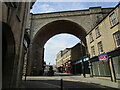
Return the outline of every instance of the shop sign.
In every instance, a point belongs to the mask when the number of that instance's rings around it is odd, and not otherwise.
[[[102,60],[108,60],[108,56],[105,52],[105,54],[102,54],[98,55],[99,60],[101,61]]]

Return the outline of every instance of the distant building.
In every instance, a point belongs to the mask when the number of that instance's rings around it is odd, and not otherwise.
[[[83,59],[86,54],[86,51],[84,46],[79,43],[77,44],[71,48],[66,48],[65,50],[61,51],[57,54],[56,61],[56,65],[58,69],[58,71],[64,73],[68,73],[81,74],[82,72],[82,65],[79,69],[75,66],[81,66],[77,64],[81,64],[81,62],[77,63],[75,62],[83,60],[82,59],[82,57]],[[81,71],[80,69],[81,67]]]
[[[92,68],[91,72],[92,76],[99,76],[106,77],[114,81],[120,79],[120,70],[117,69],[120,68],[120,20],[119,22],[120,18],[120,4],[119,4],[104,18],[89,32],[86,37],[88,50],[90,55],[90,61],[92,64]]]

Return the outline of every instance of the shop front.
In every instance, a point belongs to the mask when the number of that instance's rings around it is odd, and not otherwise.
[[[69,60],[64,64],[64,68],[63,72],[66,73],[71,74],[72,72],[72,62],[73,61]]]
[[[83,66],[84,68],[85,72],[84,70],[85,74],[90,74],[89,62],[89,58],[84,58],[82,62],[82,59],[78,60],[77,59],[74,63],[73,61],[73,74],[82,74],[83,72]],[[84,62],[84,66],[83,64]]]
[[[63,73],[63,66],[61,65],[62,66],[58,67],[58,72]]]
[[[98,60],[100,60],[92,63],[93,72],[93,76],[99,76],[110,77],[111,76],[110,71],[109,62],[107,54],[102,54],[98,56]]]
[[[106,53],[99,55],[96,57],[90,59],[90,61],[92,64],[91,63],[92,68],[91,66],[92,71],[91,69],[91,75],[94,76],[105,77],[109,79],[111,79],[111,81],[115,81],[116,83],[116,80],[120,80],[120,70],[118,70],[120,67],[120,49],[116,49],[118,50],[115,50],[111,52]]]
[[[120,67],[120,47],[115,50],[110,52],[108,52],[110,63],[111,61],[111,68],[112,66],[111,70],[112,74],[111,72],[112,77],[112,81],[116,81],[115,82],[119,80],[120,80],[120,69],[119,71]]]

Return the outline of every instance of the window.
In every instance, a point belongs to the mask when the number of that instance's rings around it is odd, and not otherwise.
[[[19,2],[17,11],[17,15],[16,15],[19,21],[21,21],[21,14],[22,2]]]
[[[98,44],[98,49],[99,53],[103,52],[103,49],[102,42],[101,40]]]
[[[120,31],[117,32],[113,34],[115,41],[117,47],[120,47]]]
[[[100,17],[98,15],[97,18],[96,24],[98,24],[100,21]]]
[[[97,38],[101,35],[99,29],[99,27],[98,27],[95,29],[96,33],[96,38]]]
[[[112,13],[110,16],[110,21],[112,26],[116,24],[117,24],[117,19],[115,13]]]
[[[93,37],[91,32],[89,35],[90,41],[91,43],[93,41]]]
[[[93,56],[95,56],[95,50],[93,45],[91,48],[92,57]]]

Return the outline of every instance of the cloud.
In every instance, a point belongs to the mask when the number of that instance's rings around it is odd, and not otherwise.
[[[60,34],[58,35],[57,35],[48,40],[46,44],[45,45],[45,54],[44,52],[45,56],[45,60],[47,63],[47,65],[50,61],[51,64],[56,64],[55,60],[56,58],[56,54],[61,50],[66,49],[64,48],[69,48],[73,46],[79,42],[80,40],[76,37],[72,35],[68,34]]]
[[[64,11],[75,10],[79,10],[88,9],[90,7],[100,6],[105,7],[115,6],[118,2],[69,2],[71,1],[67,2],[47,2],[49,1],[43,2],[41,1],[40,3],[39,0],[37,0],[33,6],[33,9],[30,11],[35,14],[36,13],[42,13],[55,12]]]
[[[44,13],[50,12],[54,12],[56,10],[53,8],[51,8],[49,4],[44,4],[40,6],[41,10],[44,11],[46,12]]]
[[[55,12],[63,11],[74,10],[78,10],[83,9],[86,7],[81,3],[80,3],[72,2],[74,3],[70,2],[37,2],[33,5],[33,9],[30,11],[35,14],[36,13],[42,13]]]
[[[54,12],[56,10],[50,6],[49,3],[46,3],[36,2],[35,5],[34,5],[32,10],[30,11],[35,14],[36,13],[43,13]]]

